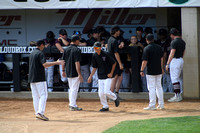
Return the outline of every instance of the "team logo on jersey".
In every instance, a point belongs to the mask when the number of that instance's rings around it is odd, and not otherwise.
[[[183,4],[189,1],[190,0],[170,0],[168,1],[174,4]]]

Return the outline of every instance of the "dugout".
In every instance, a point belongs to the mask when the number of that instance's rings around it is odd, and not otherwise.
[[[125,1],[117,0],[48,0],[7,0],[3,1],[0,1],[0,38],[1,46],[28,46],[29,42],[37,40],[45,37],[45,33],[49,30],[53,30],[57,37],[59,29],[66,28],[70,37],[75,29],[86,33],[89,28],[99,26],[105,26],[106,30],[110,30],[111,25],[118,24],[125,32],[124,37],[127,38],[135,34],[135,29],[137,26],[148,27],[152,27],[155,36],[157,37],[157,33],[158,29],[163,28],[170,29],[168,28],[175,27],[181,29],[183,37],[187,44],[184,60],[185,60],[183,75],[184,87],[184,96],[190,98],[200,98],[200,77],[199,71],[200,67],[199,52],[199,8],[200,4],[198,0],[154,0],[156,1],[148,0],[127,0]],[[11,61],[15,58],[8,54],[6,54],[6,61]],[[83,37],[87,37],[85,33]],[[29,56],[25,54],[24,56]]]

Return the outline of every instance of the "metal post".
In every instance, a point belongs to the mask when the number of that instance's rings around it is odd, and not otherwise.
[[[118,52],[123,53],[130,53],[131,55],[131,61],[132,75],[131,73],[132,79],[132,90],[130,91],[135,92],[140,92],[141,90],[141,85],[140,70],[140,63],[141,65],[140,57],[139,52],[140,54],[139,50],[140,50],[138,46],[133,46],[135,47],[126,46],[128,47],[125,47]]]
[[[131,53],[131,61],[132,75],[131,74],[132,78],[132,92],[141,92],[141,83],[140,68],[141,62],[140,55],[140,51],[139,53],[140,47],[136,46],[137,47],[131,47],[129,52]]]
[[[21,87],[20,74],[20,60],[21,54],[12,54],[13,64],[13,80],[14,88],[14,92],[18,92],[21,91]]]

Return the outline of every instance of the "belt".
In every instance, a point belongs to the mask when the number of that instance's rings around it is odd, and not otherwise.
[[[52,59],[54,59],[54,57],[46,57],[47,60]]]
[[[184,57],[175,57],[173,58],[178,59],[182,58]]]

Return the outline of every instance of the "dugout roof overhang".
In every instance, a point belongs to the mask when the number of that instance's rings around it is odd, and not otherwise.
[[[153,8],[164,7],[200,7],[200,1],[198,0],[1,0],[0,3],[0,10],[5,9],[3,10],[10,9],[79,9],[102,8],[142,8],[149,7]]]

